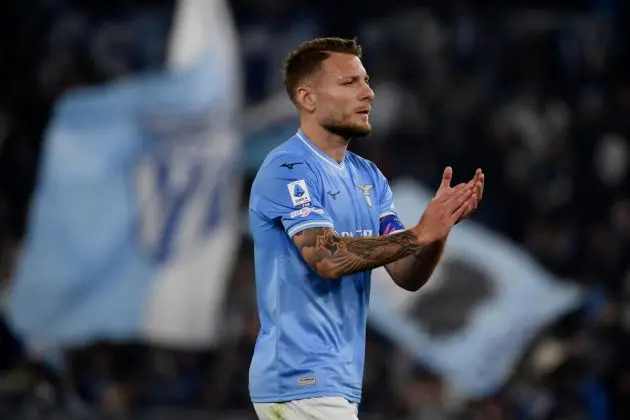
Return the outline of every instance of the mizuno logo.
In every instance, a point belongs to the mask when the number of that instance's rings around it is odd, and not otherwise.
[[[295,162],[291,163],[284,163],[279,167],[285,167],[289,169],[290,170],[292,170],[295,165],[301,164],[304,162]]]
[[[340,190],[337,190],[339,191],[333,193],[332,191],[328,191],[328,194],[333,198],[331,199],[336,200],[336,196],[340,193]]]

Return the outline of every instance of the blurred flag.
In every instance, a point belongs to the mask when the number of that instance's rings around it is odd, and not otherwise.
[[[532,338],[551,322],[581,303],[581,290],[553,276],[516,245],[494,233],[466,220],[452,230],[443,259],[430,282],[417,293],[409,293],[397,287],[384,269],[375,270],[373,277],[369,322],[381,333],[403,346],[422,362],[444,378],[455,395],[465,398],[487,397],[502,387]],[[396,207],[405,226],[414,226],[434,194],[413,181],[402,181],[393,185]]]
[[[218,335],[220,314],[226,283],[238,242],[241,177],[240,168],[241,138],[238,130],[241,101],[240,72],[237,62],[236,40],[229,11],[223,0],[181,0],[176,9],[167,66],[163,71],[68,94],[57,105],[47,133],[42,164],[23,251],[8,296],[7,315],[10,323],[32,351],[42,352],[62,346],[79,345],[96,339],[147,340],[159,344],[189,348],[212,346]]]

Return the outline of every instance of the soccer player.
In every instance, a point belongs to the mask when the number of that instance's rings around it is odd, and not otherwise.
[[[479,169],[470,182],[451,187],[452,169],[445,168],[441,185],[416,226],[406,230],[397,216],[388,182],[373,163],[346,150],[350,139],[364,137],[370,133],[369,112],[374,95],[361,60],[361,48],[356,41],[336,38],[319,38],[304,43],[287,57],[284,74],[287,92],[300,113],[300,128],[295,135],[268,155],[258,172],[251,190],[249,214],[255,249],[256,293],[261,326],[250,368],[249,386],[251,399],[258,417],[263,420],[282,419],[357,420],[362,385],[371,270],[384,266],[398,286],[415,292],[426,283],[438,262],[451,227],[476,209],[483,193],[484,175]]]

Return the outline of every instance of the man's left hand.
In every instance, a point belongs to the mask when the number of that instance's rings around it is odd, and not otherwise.
[[[473,178],[468,183],[468,185],[474,188],[474,193],[470,200],[465,204],[467,208],[457,222],[458,223],[466,218],[476,210],[482,199],[485,181],[485,175],[481,169],[477,169]],[[448,166],[444,172],[442,181],[438,190],[436,193],[435,198],[437,198],[447,191],[453,188],[450,184],[452,177],[452,169]]]

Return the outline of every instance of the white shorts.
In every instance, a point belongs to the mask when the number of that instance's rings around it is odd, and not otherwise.
[[[318,397],[279,403],[254,403],[254,408],[259,419],[262,420],[358,420],[358,405],[350,402],[341,397]]]

